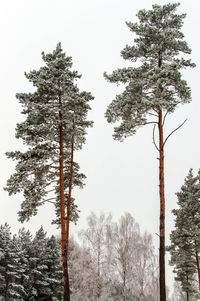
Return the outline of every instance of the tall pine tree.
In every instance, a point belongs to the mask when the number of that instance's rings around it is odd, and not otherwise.
[[[162,5],[153,5],[152,10],[140,10],[137,15],[139,22],[135,23],[128,22],[126,23],[130,30],[138,36],[134,40],[134,46],[127,46],[122,50],[121,54],[124,59],[137,63],[135,67],[124,68],[115,70],[111,75],[105,74],[105,78],[112,83],[120,83],[127,84],[124,92],[116,97],[108,107],[105,115],[109,123],[121,122],[118,126],[114,128],[114,138],[121,141],[128,136],[135,134],[137,129],[144,125],[150,124],[157,128],[159,140],[157,145],[154,138],[154,143],[159,153],[159,184],[160,206],[160,242],[159,255],[160,277],[160,301],[166,301],[165,276],[165,203],[164,180],[164,146],[171,133],[164,139],[163,128],[167,114],[174,112],[178,104],[183,104],[191,101],[190,90],[186,82],[181,77],[180,69],[195,66],[191,61],[180,57],[181,53],[186,54],[190,54],[191,50],[183,39],[185,35],[180,31],[186,14],[176,14],[176,10],[180,3]]]
[[[7,183],[6,190],[11,194],[19,192],[23,192],[24,197],[19,214],[19,218],[22,222],[37,214],[38,207],[48,202],[53,202],[56,207],[56,212],[60,214],[62,254],[63,268],[64,294],[64,300],[70,300],[68,275],[67,264],[67,256],[69,225],[69,218],[77,220],[77,209],[71,196],[71,192],[72,186],[83,186],[82,182],[84,175],[79,173],[79,166],[74,161],[73,154],[75,149],[80,149],[85,141],[86,128],[92,125],[92,122],[87,121],[87,113],[90,108],[89,101],[93,99],[92,94],[85,92],[80,92],[75,82],[81,76],[75,71],[71,71],[72,63],[72,58],[65,55],[59,43],[53,53],[48,54],[42,53],[42,57],[46,65],[37,71],[33,70],[24,76],[31,82],[36,89],[34,93],[20,93],[16,95],[23,108],[22,112],[26,117],[25,121],[17,125],[16,132],[16,137],[22,139],[24,143],[29,148],[24,152],[17,151],[7,153],[8,157],[18,162],[16,166],[16,173],[11,176]]]

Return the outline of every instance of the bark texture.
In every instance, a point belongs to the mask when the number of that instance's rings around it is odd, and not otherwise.
[[[65,222],[66,218],[65,213],[64,192],[64,184],[63,163],[63,132],[62,115],[61,110],[59,114],[60,120],[59,136],[60,140],[59,142],[60,146],[60,156],[59,169],[60,189],[60,202],[61,222],[61,243],[62,253],[63,273],[63,301],[70,301],[69,281],[68,272],[67,258],[66,237],[66,227]],[[61,96],[59,99],[60,106],[62,104],[61,101]]]
[[[165,278],[165,205],[164,184],[164,151],[163,130],[163,125],[162,110],[160,110],[159,113],[158,127],[159,133],[159,185],[160,205],[160,238],[159,259],[159,272],[160,278],[159,276],[160,286],[160,301],[166,301],[166,297]]]
[[[195,239],[195,251],[196,263],[198,275],[199,291],[200,289],[200,274],[199,259],[197,246],[197,242]]]
[[[67,202],[67,213],[66,230],[66,241],[67,257],[68,259],[68,255],[69,237],[69,233],[70,217],[71,211],[70,213],[71,203],[71,195],[72,189],[73,175],[73,171],[74,153],[74,139],[72,136],[71,151],[70,169],[70,173],[69,190]]]

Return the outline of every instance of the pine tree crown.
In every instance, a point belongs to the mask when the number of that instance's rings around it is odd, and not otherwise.
[[[183,39],[184,35],[180,30],[183,24],[183,20],[187,14],[176,14],[176,9],[181,4],[177,3],[169,4],[171,3],[162,6],[158,5],[153,5],[152,10],[140,10],[137,15],[139,23],[125,22],[130,30],[136,35],[133,46],[126,46],[121,53],[123,59],[136,63],[136,67],[121,68],[116,70],[111,74],[104,73],[105,78],[112,83],[121,83],[126,84],[124,92],[116,97],[108,107],[105,116],[109,123],[113,123],[117,122],[120,125],[114,128],[114,138],[120,140],[130,135],[135,134],[138,127],[148,124],[148,119],[154,122],[153,116],[157,116],[160,110],[167,112],[172,113],[179,104],[187,103],[191,101],[191,92],[185,80],[182,79],[180,69],[188,67],[195,67],[195,65],[190,59],[186,59],[185,55],[190,54],[191,50]],[[182,52],[185,57],[179,57]]]

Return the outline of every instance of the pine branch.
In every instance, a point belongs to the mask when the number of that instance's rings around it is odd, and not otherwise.
[[[182,123],[169,134],[165,140],[163,144],[163,148],[164,146],[171,135],[184,125],[187,120],[186,118],[185,121]]]
[[[44,191],[43,194],[45,194],[55,191],[55,189],[55,188],[48,191]]]
[[[151,113],[147,113],[152,116],[158,117],[158,114]]]
[[[53,183],[58,183],[58,180],[53,180],[49,182],[48,182],[45,187],[47,187]]]
[[[167,111],[164,116],[162,126],[164,126],[167,114],[168,114],[168,111]]]
[[[154,124],[153,131],[153,143],[156,149],[159,151],[159,149],[155,141],[155,126]]]
[[[28,177],[34,175],[39,175],[45,172],[49,173],[48,172],[52,174],[57,175],[57,173],[52,171],[49,169],[46,170],[46,168],[51,167],[49,168],[54,168],[58,169],[58,167],[50,166],[51,165],[47,165],[38,167],[36,165],[37,170],[27,174],[26,171],[23,176],[24,177]]]
[[[60,169],[59,168],[58,166],[54,166],[52,165],[53,163],[45,166],[56,169]]]
[[[50,198],[42,201],[38,203],[40,205],[46,202],[48,202],[54,204],[56,203],[51,201],[51,200],[55,200],[58,198],[54,197],[52,198]]]
[[[147,122],[139,124],[137,124],[137,126],[141,126],[149,124],[158,124],[158,122],[154,121],[150,122]]]
[[[153,106],[152,110],[156,113],[156,116],[158,116],[158,112]]]

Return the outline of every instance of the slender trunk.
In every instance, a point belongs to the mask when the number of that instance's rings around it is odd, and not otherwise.
[[[70,174],[69,189],[67,203],[67,213],[66,230],[66,241],[67,257],[68,259],[68,255],[69,237],[69,227],[70,223],[71,205],[71,194],[72,190],[73,176],[73,170],[74,152],[74,137],[72,137],[71,150],[70,170]]]
[[[67,301],[70,301],[70,292],[69,281],[68,264],[68,258],[69,240],[69,229],[70,221],[71,197],[72,188],[73,176],[73,165],[74,147],[74,139],[72,136],[71,152],[70,169],[70,174],[69,189],[67,203],[67,211],[66,228],[66,274],[67,280],[66,278],[67,283],[66,286],[67,284],[66,290],[67,288],[67,292],[69,292]]]
[[[186,301],[189,301],[189,293],[187,288],[186,295]],[[188,281],[188,274],[187,276],[187,283]]]
[[[124,269],[123,276],[123,301],[127,301],[126,285],[126,269]]]
[[[68,276],[66,247],[66,235],[65,218],[65,214],[64,193],[64,185],[63,164],[63,130],[62,117],[62,113],[60,110],[59,114],[60,120],[59,135],[60,141],[60,152],[59,171],[60,191],[60,202],[61,222],[61,241],[62,253],[63,273],[63,300],[66,301],[70,301],[69,282]],[[61,106],[61,97],[59,97],[59,103]]]
[[[97,262],[97,299],[98,301],[101,295],[101,287],[100,278],[101,270],[100,266],[101,262],[101,252],[100,239],[99,236],[97,242],[98,244]]]
[[[159,185],[160,205],[160,238],[159,259],[159,270],[160,276],[159,274],[160,286],[160,301],[166,301],[165,277],[165,205],[164,184],[164,151],[163,130],[163,124],[162,111],[160,108],[159,113],[158,127],[159,133]]]
[[[197,242],[195,239],[195,249],[196,263],[198,275],[199,291],[200,289],[200,274],[199,259],[197,247]]]
[[[165,204],[164,183],[164,148],[163,129],[163,125],[162,108],[160,108],[158,114],[158,120],[159,142],[159,184],[160,206],[160,237],[159,258],[159,271],[160,293],[160,301],[166,301],[166,297],[165,276]],[[161,68],[162,64],[162,53],[163,52],[159,51],[158,56],[158,67]],[[163,89],[160,85],[160,97]]]

